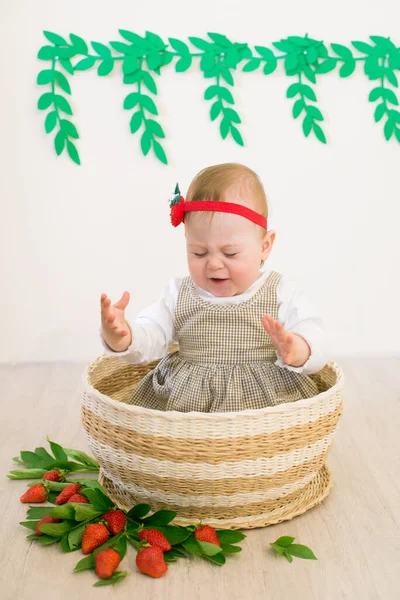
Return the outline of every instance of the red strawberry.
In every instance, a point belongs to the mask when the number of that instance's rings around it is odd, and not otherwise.
[[[116,535],[120,533],[125,528],[126,520],[126,516],[122,511],[118,510],[110,511],[106,512],[103,517],[107,524],[110,531],[112,535]]]
[[[67,501],[67,503],[73,502],[78,503],[89,503],[89,501],[85,496],[78,494],[73,494]]]
[[[54,519],[48,515],[46,515],[38,522],[35,529],[35,533],[40,536],[45,534],[41,531],[40,530],[40,525],[46,523],[59,523],[60,521],[60,519]]]
[[[65,487],[57,497],[55,501],[57,505],[64,504],[68,501],[71,496],[78,493],[81,488],[82,487],[76,484],[70,484]]]
[[[194,535],[195,535],[196,540],[211,543],[220,546],[220,543],[215,529],[209,526],[205,525],[197,528]]]
[[[97,575],[102,579],[109,579],[117,568],[121,560],[119,554],[114,550],[110,548],[106,548],[97,553],[95,560],[95,567]]]
[[[168,569],[162,549],[158,546],[152,546],[148,547],[144,547],[137,553],[136,560],[136,565],[141,572],[155,578],[160,577],[166,573]]]
[[[47,490],[43,484],[37,483],[31,487],[20,497],[20,501],[24,503],[39,503],[47,501]]]
[[[60,481],[60,471],[56,470],[50,470],[52,471],[48,471],[43,475],[43,479],[57,482]]]
[[[145,540],[153,546],[159,546],[163,551],[163,552],[167,551],[171,549],[171,545],[165,536],[159,531],[155,529],[144,530],[145,529],[139,532],[139,536],[140,540]]]
[[[109,537],[109,533],[105,525],[97,523],[98,524],[89,524],[85,529],[82,536],[82,550],[83,554],[90,554],[93,550],[97,548],[103,544],[107,541]]]

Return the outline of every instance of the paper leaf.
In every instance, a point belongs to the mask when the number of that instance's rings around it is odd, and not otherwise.
[[[384,103],[380,103],[382,104],[377,105],[375,110],[374,117],[375,122],[379,122],[382,118],[386,111],[386,107]]]
[[[229,85],[234,86],[234,80],[232,75],[229,69],[228,68],[224,68],[222,67],[220,71],[221,75],[223,78]]]
[[[208,32],[207,34],[213,42],[214,42],[225,48],[230,48],[232,45],[232,43],[225,35],[217,33]]]
[[[389,140],[393,134],[395,130],[395,122],[388,118],[384,126],[384,135],[387,141],[388,140]]]
[[[234,100],[232,95],[229,89],[228,88],[220,87],[219,90],[219,94],[220,98],[231,104],[234,104]]]
[[[386,77],[391,84],[392,85],[397,88],[398,86],[398,81],[395,73],[391,70],[387,68],[384,71]]]
[[[131,93],[127,96],[126,97],[123,105],[124,109],[129,110],[133,108],[140,102],[141,96],[138,92],[134,92],[132,93]]]
[[[354,47],[362,53],[369,55],[375,51],[374,47],[364,42],[358,41],[353,41],[352,44]]]
[[[165,134],[160,124],[156,121],[152,119],[148,119],[146,122],[146,126],[147,130],[153,134],[155,136],[161,138],[165,138]]]
[[[189,48],[186,43],[185,43],[180,40],[173,38],[169,38],[169,42],[173,49],[180,55],[190,54],[189,53]]]
[[[62,152],[64,150],[65,144],[65,136],[62,130],[59,130],[59,131],[55,137],[54,143],[55,147],[56,153],[59,156]]]
[[[196,37],[188,37],[189,41],[196,47],[207,52],[211,50],[212,48],[212,44],[200,38]]]
[[[45,129],[46,133],[49,133],[53,131],[56,125],[57,121],[57,112],[53,111],[47,114],[45,121]],[[44,470],[43,475],[45,472]]]
[[[221,136],[224,140],[226,138],[229,132],[230,124],[229,120],[225,118],[223,118],[220,124],[220,130]]]
[[[67,79],[63,73],[59,71],[55,71],[55,78],[57,83],[61,89],[65,92],[71,95],[71,91],[69,83]]]
[[[309,116],[313,119],[322,121],[324,118],[321,112],[316,106],[309,105],[307,106],[306,107],[306,111]]]
[[[136,131],[138,131],[142,123],[143,118],[143,114],[141,111],[137,111],[139,112],[134,113],[131,119],[130,124],[130,130],[133,135]]]
[[[160,143],[155,140],[153,140],[153,147],[156,157],[163,163],[168,165],[168,161],[165,153]]]
[[[235,126],[231,125],[230,129],[231,133],[232,136],[236,143],[240,145],[240,146],[244,146],[244,142],[241,135],[239,131]]]
[[[142,153],[146,156],[150,150],[151,146],[151,137],[148,132],[145,131],[142,135],[141,140],[141,145]]]
[[[307,137],[308,137],[311,131],[313,123],[312,118],[308,116],[306,116],[303,121],[303,125],[302,126],[304,135]]]
[[[145,34],[145,38],[151,45],[154,49],[158,51],[162,50],[166,48],[166,44],[165,44],[160,36],[152,32],[146,30]]]
[[[240,117],[237,112],[233,109],[229,108],[226,108],[224,112],[226,118],[235,123],[241,123],[241,121]]]
[[[79,61],[74,67],[74,71],[81,70],[79,71],[87,70],[93,67],[96,61],[96,58],[92,57],[88,57]]]
[[[354,71],[356,67],[356,63],[354,59],[353,59],[344,63],[340,69],[339,72],[340,77],[344,78],[350,76]]]
[[[190,67],[192,63],[192,58],[190,54],[179,59],[175,65],[175,68],[176,72],[182,72],[186,71]]]
[[[67,136],[75,138],[79,138],[79,135],[74,124],[72,122],[65,119],[61,119],[63,120],[60,120],[60,126],[63,130],[66,135]]]
[[[301,86],[301,90],[304,96],[306,96],[309,100],[316,101],[317,99],[314,90],[308,85],[304,84]]]
[[[291,42],[287,40],[282,40],[279,42],[273,42],[273,45],[279,50],[286,53],[291,53],[296,51],[296,46]]]
[[[110,41],[110,45],[113,49],[122,54],[130,54],[131,52],[132,47],[131,46],[121,42],[116,42]]]
[[[261,59],[257,58],[252,58],[254,59],[249,60],[243,68],[243,72],[250,72],[254,71],[259,67],[261,63]]]
[[[74,69],[69,59],[61,59],[60,57],[59,62],[61,65],[69,74],[74,75]]]
[[[88,47],[85,41],[80,37],[74,34],[70,34],[70,38],[71,42],[75,49],[78,54],[87,54],[88,52]]]
[[[51,92],[47,92],[49,93],[46,93],[41,96],[40,97],[38,101],[38,109],[40,110],[44,110],[48,108],[53,102],[54,98],[53,94]],[[40,467],[41,465],[40,460],[38,465],[37,463],[31,466],[36,467],[34,466]]]
[[[66,113],[67,114],[72,115],[72,110],[67,100],[67,99],[60,95],[56,94],[54,96],[54,103],[57,107],[60,110]],[[67,456],[65,459],[61,459],[56,457],[58,461],[59,460],[63,460],[67,461]]]
[[[156,95],[157,93],[157,88],[156,83],[153,77],[146,71],[142,71],[142,78],[143,84],[147,87],[150,92]]]
[[[346,61],[353,58],[353,55],[351,50],[343,45],[333,43],[332,42],[331,47],[336,54],[341,57],[345,59]]]
[[[98,42],[92,41],[91,44],[92,47],[95,52],[102,57],[106,58],[111,57],[111,51],[107,46],[103,44]]]
[[[304,102],[302,99],[298,99],[293,106],[292,112],[293,116],[295,119],[298,118],[305,106]]]
[[[122,69],[124,74],[129,74],[135,72],[139,67],[138,61],[137,57],[133,56],[127,56],[123,61]]]
[[[158,112],[155,104],[153,100],[149,96],[145,95],[141,95],[140,99],[140,103],[143,108],[152,114],[157,115],[158,115]]]
[[[128,41],[139,46],[144,44],[145,42],[144,38],[133,32],[126,30],[120,29],[119,32],[122,37]]]
[[[219,100],[218,100],[211,106],[210,113],[210,117],[212,121],[213,121],[219,116],[222,106]]]
[[[53,59],[56,55],[57,54],[57,50],[58,49],[53,46],[45,46],[41,47],[38,53],[38,58],[41,60],[49,60]]]
[[[313,126],[314,132],[318,140],[325,144],[326,142],[326,138],[324,133],[322,129],[318,124],[314,123],[313,122]]]
[[[55,72],[52,68],[48,70],[44,70],[40,71],[37,77],[37,84],[40,85],[45,85],[50,83],[54,81],[55,76]]]
[[[65,39],[57,34],[52,32],[47,31],[43,31],[43,32],[45,36],[52,44],[59,45],[67,45],[67,43]]]
[[[112,59],[105,59],[104,61],[100,63],[97,72],[99,76],[105,76],[109,74],[113,69],[114,65],[114,60]]]
[[[315,67],[315,72],[319,74],[325,74],[335,69],[337,64],[337,59],[333,58],[327,58],[322,62],[318,63]]]

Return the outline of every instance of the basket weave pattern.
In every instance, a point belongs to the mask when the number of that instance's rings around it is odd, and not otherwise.
[[[149,503],[154,510],[169,509],[177,512],[176,524],[187,525],[199,519],[216,527],[231,528],[248,528],[264,526],[290,519],[317,504],[329,493],[333,481],[325,463],[342,409],[341,391],[343,384],[342,372],[333,361],[313,376],[320,392],[316,397],[262,409],[220,413],[182,413],[174,411],[161,412],[127,404],[134,386],[157,362],[144,366],[126,364],[117,358],[103,355],[87,368],[84,375],[85,388],[82,409],[82,420],[90,448],[101,466],[100,481],[108,493],[121,508],[127,509],[139,502]]]

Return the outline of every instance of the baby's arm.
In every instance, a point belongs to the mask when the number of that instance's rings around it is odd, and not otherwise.
[[[124,321],[124,331],[128,332],[125,337],[121,336],[122,343],[118,351],[115,345],[109,344],[101,329],[101,339],[105,353],[116,356],[132,364],[146,364],[165,355],[175,337],[175,330],[173,318],[177,298],[181,282],[178,278],[169,281],[159,300],[141,311],[132,322]]]
[[[263,318],[263,324],[277,351],[278,359],[276,364],[283,367],[297,370],[305,374],[309,374],[319,371],[328,361],[324,330],[319,316],[306,296],[295,282],[282,277],[277,289],[278,317],[277,321],[268,315]]]

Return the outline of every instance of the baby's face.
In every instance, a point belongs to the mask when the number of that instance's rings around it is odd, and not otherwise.
[[[235,214],[214,212],[212,221],[208,213],[191,213],[190,221],[185,226],[185,230],[189,272],[196,285],[219,297],[231,297],[245,292],[260,275],[260,267],[261,261],[266,259],[271,250],[275,235],[274,231],[263,235],[259,227],[244,217]]]

